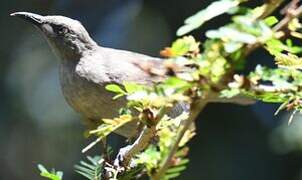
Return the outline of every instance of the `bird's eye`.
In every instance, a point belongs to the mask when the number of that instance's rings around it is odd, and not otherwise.
[[[67,28],[66,28],[62,26],[56,26],[55,25],[54,30],[57,34],[62,35],[66,33],[67,33]]]

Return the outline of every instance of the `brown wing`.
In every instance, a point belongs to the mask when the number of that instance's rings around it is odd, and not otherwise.
[[[142,54],[129,51],[113,49],[111,48],[102,48],[106,51],[112,55],[115,56],[114,60],[123,61],[127,61],[127,62],[132,64],[141,70],[146,75],[150,77],[147,79],[152,79],[153,82],[157,82],[162,80],[166,78],[167,70],[167,69],[164,64],[164,60],[162,59]]]

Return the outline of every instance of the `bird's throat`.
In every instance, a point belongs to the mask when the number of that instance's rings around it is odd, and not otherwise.
[[[88,53],[92,53],[97,47],[97,45],[94,41],[90,42],[86,42],[84,43],[80,41],[58,41],[46,38],[53,51],[60,59],[64,61],[67,60],[74,60],[79,59]]]

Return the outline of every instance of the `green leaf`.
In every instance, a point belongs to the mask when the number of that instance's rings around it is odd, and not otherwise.
[[[169,174],[165,175],[163,179],[166,180],[168,180],[173,179],[179,176],[181,174],[179,173],[172,173],[174,174]]]
[[[265,24],[271,27],[272,26],[279,22],[279,20],[274,16],[270,16],[264,19]]]
[[[127,93],[130,94],[135,93],[135,92],[144,90],[144,86],[141,85],[133,82],[124,82],[123,84]]]
[[[38,163],[38,168],[40,171],[40,175],[43,177],[53,180],[62,180],[63,176],[63,172],[59,171],[55,171],[54,168],[50,173],[43,165],[39,164]]]
[[[127,171],[123,173],[118,175],[118,180],[129,180],[140,179],[137,176],[142,174],[143,169],[144,171],[144,166],[140,165],[138,166],[137,166],[128,170]]]
[[[107,136],[112,132],[124,125],[134,119],[132,117],[130,114],[125,114],[123,115],[119,115],[121,116],[111,119],[102,119],[103,123],[100,125],[99,125],[97,129],[89,131],[90,134],[96,134],[99,138],[103,138]],[[95,144],[93,143],[92,143],[90,144]],[[90,145],[86,146],[89,147],[89,146]],[[84,149],[86,149],[85,147]]]
[[[161,155],[157,148],[153,145],[149,145],[149,146],[146,150],[139,154],[137,154],[135,159],[134,160],[135,163],[139,165],[144,165],[147,170],[148,173],[151,174],[152,174],[152,171],[157,168],[161,159]]]
[[[125,95],[123,94],[119,94],[115,95],[112,99],[115,100]]]
[[[105,89],[112,92],[120,94],[126,94],[126,92],[119,86],[115,84],[108,84],[110,85],[106,85]]]
[[[189,163],[189,159],[185,158],[186,159],[182,159],[178,164],[178,166],[184,165]]]
[[[185,36],[181,38],[180,38],[173,42],[171,47],[167,47],[159,53],[163,56],[168,58],[175,57],[183,56],[189,53],[198,53],[199,51],[199,45],[200,43],[195,40],[193,36]]]
[[[186,169],[186,166],[176,166],[178,167],[174,167],[167,170],[166,173],[177,173]]]
[[[301,71],[302,67],[302,58],[300,58],[297,56],[293,54],[285,54],[279,53],[281,54],[277,54],[275,58],[276,62],[277,65],[284,68],[293,69],[300,69]]]
[[[205,9],[198,12],[194,15],[190,17],[185,20],[185,25],[181,26],[177,31],[177,35],[180,36],[181,36],[190,32],[195,29],[199,28],[201,26],[206,22],[215,17],[225,13],[232,9],[233,8],[239,5],[240,1],[241,0],[219,0],[221,1],[216,1],[211,4]]]
[[[82,161],[81,160],[79,165],[75,165],[75,171],[85,177],[90,180],[100,180],[103,168],[103,164],[99,162],[102,160],[102,157],[98,156],[93,157],[87,156],[88,162]]]
[[[180,79],[176,77],[171,77],[167,79],[164,83],[164,85],[168,86],[168,88],[173,88],[177,90],[185,90],[191,87],[192,85],[188,82],[184,80]]]
[[[234,88],[230,89],[226,89],[221,91],[220,93],[220,97],[225,98],[231,98],[240,94],[241,90],[240,92],[240,89]]]
[[[172,47],[171,47],[174,52],[175,52],[176,56],[180,56],[186,54],[189,50],[189,46],[181,39],[179,39],[175,41],[172,45]]]
[[[228,27],[222,27],[217,30],[210,30],[206,32],[206,36],[209,38],[214,39],[221,39],[227,42],[234,41],[232,42],[237,42],[249,44],[253,44],[257,42],[257,38],[253,35],[243,32],[241,32],[234,28]]]
[[[187,165],[189,161],[189,159],[182,157],[182,160],[180,162],[173,166],[168,169],[165,174],[163,178],[165,180],[173,179],[179,176],[187,167]]]
[[[293,54],[297,54],[302,52],[302,48],[298,46],[294,46],[291,40],[289,39],[286,40],[286,44],[284,44],[281,40],[272,38],[274,39],[267,40],[266,43],[266,48],[269,52],[271,54],[275,56],[276,56],[284,51],[286,51]]]
[[[284,102],[285,98],[286,99],[285,97],[281,97],[278,93],[264,93],[266,94],[254,96],[258,99],[264,102],[271,103],[280,103]]]
[[[243,48],[243,43],[237,42],[235,42],[231,41],[233,42],[228,42],[224,43],[224,50],[228,53],[233,53],[240,49],[242,46]]]

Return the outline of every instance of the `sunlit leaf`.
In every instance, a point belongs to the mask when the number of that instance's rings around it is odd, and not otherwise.
[[[177,30],[177,35],[180,36],[181,36],[190,32],[195,29],[196,29],[202,25],[209,20],[215,17],[225,13],[232,9],[233,8],[239,5],[240,1],[241,0],[219,0],[221,1],[216,1],[211,4],[205,9],[198,12],[194,15],[190,17],[185,20],[185,25],[184,25]]]
[[[120,94],[126,94],[126,93],[119,85],[113,84],[108,84],[110,85],[106,85],[105,89],[112,92]]]
[[[289,30],[293,31],[297,31],[298,29],[302,29],[302,24],[299,20],[298,18],[294,18],[289,22],[288,26]]]
[[[123,84],[127,93],[131,94],[135,92],[144,90],[144,87],[142,85],[132,82],[124,82]]]
[[[240,89],[236,88],[230,88],[232,89],[227,89],[223,90],[220,92],[220,96],[223,98],[231,98],[236,96],[240,94],[241,93]]]
[[[173,57],[183,56],[188,54],[189,53],[198,53],[199,51],[199,42],[196,41],[193,36],[185,36],[185,37],[178,39],[174,42],[173,43],[171,47],[166,48],[160,52],[161,56],[170,58]]]
[[[101,138],[105,137],[111,133],[112,132],[119,128],[125,124],[131,121],[132,120],[132,116],[128,114],[124,114],[126,115],[122,115],[119,117],[111,119],[101,119],[103,120],[103,124],[101,124],[96,130],[92,130],[88,133],[92,134],[95,134]]]
[[[217,30],[211,30],[206,32],[206,36],[209,38],[216,39],[221,39],[227,42],[230,41],[239,42],[249,44],[253,44],[257,42],[257,38],[254,36],[250,34],[236,30],[235,28],[226,27],[222,27]]]
[[[39,164],[38,163],[38,168],[40,171],[40,175],[43,177],[53,180],[62,180],[63,176],[63,172],[59,171],[55,171],[54,169],[49,172],[43,165]]]
[[[302,69],[302,58],[299,58],[298,56],[291,54],[285,54],[279,53],[281,54],[276,55],[275,60],[276,60],[276,64],[281,67],[285,68],[294,69]]]
[[[270,16],[266,18],[265,17],[264,21],[268,26],[272,26],[276,24],[277,22],[278,24],[278,19],[274,16]]]

